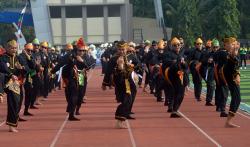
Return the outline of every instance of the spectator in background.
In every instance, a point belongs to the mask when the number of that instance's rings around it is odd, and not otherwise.
[[[241,70],[243,66],[242,65],[243,63],[241,62],[244,62],[244,69],[246,69],[246,55],[248,50],[247,49],[245,45],[241,47],[240,50],[240,68]]]
[[[3,97],[4,91],[3,92],[4,80],[4,74],[2,73],[0,73],[0,103],[4,102],[3,101]],[[4,54],[5,53],[5,49],[0,45],[0,56]]]

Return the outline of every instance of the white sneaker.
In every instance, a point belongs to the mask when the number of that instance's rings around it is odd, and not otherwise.
[[[247,67],[243,68],[246,69],[246,68]]]
[[[239,68],[242,69],[242,67]]]

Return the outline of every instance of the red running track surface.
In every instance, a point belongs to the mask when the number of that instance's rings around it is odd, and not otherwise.
[[[8,132],[8,127],[3,122],[6,117],[6,102],[0,105],[0,147],[25,147],[29,146],[42,147],[50,146],[65,147],[130,147],[164,147],[169,146],[174,147],[189,146],[200,146],[204,147],[217,146],[246,147],[250,146],[250,116],[241,111],[236,117],[234,122],[242,127],[238,128],[224,128],[224,123],[227,118],[220,118],[218,112],[215,112],[215,107],[208,107],[204,106],[204,100],[201,102],[196,102],[192,91],[188,92],[181,107],[180,111],[185,117],[176,119],[169,118],[170,114],[166,112],[166,107],[161,103],[157,103],[155,98],[139,89],[133,110],[135,113],[136,120],[128,120],[129,129],[115,129],[115,123],[114,114],[117,104],[114,95],[114,90],[102,91],[100,87],[103,76],[100,76],[100,69],[96,69],[89,73],[89,80],[87,92],[87,103],[82,105],[80,118],[80,122],[71,122],[67,121],[67,113],[65,112],[66,102],[63,90],[55,92],[49,95],[49,100],[43,103],[38,110],[29,110],[36,116],[28,117],[21,116],[29,121],[25,122],[20,122],[18,127],[19,133],[12,133]]]

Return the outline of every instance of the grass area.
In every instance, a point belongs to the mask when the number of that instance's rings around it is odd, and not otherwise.
[[[248,64],[247,69],[243,69],[240,71],[241,75],[241,83],[240,87],[241,89],[241,94],[242,102],[246,103],[250,105],[250,67]]]

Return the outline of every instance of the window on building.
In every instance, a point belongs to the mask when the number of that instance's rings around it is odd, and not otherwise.
[[[59,6],[51,6],[49,7],[50,13],[50,17],[53,18],[61,18],[61,7]]]
[[[120,17],[120,6],[118,5],[110,5],[112,6],[108,6],[108,17]]]
[[[95,17],[103,17],[104,16],[103,11],[103,6],[88,6],[87,9],[87,16],[88,18]]]
[[[66,18],[82,18],[82,7],[80,6],[67,6],[65,7],[66,13]]]

